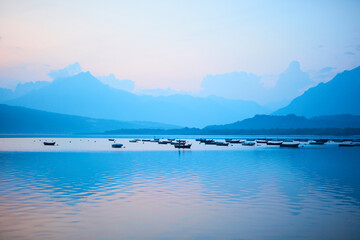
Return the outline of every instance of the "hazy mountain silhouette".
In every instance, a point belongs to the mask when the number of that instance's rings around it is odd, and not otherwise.
[[[57,79],[47,86],[33,91],[16,99],[5,102],[7,104],[27,107],[40,110],[95,118],[110,119],[125,121],[143,121],[164,122],[177,125],[202,127],[211,124],[221,124],[247,118],[259,113],[269,113],[268,109],[259,105],[255,102],[239,100],[231,100],[215,97],[200,98],[187,95],[177,95],[156,97],[150,96],[141,96],[117,89],[112,88],[104,84],[94,77],[88,72],[69,77]]]
[[[233,123],[224,125],[214,125],[208,126],[204,129],[274,129],[309,128],[360,128],[360,116],[350,115],[347,114],[341,115],[323,116],[315,117],[308,119],[304,117],[297,116],[292,114],[285,116],[261,115],[257,115],[252,118],[247,119]]]
[[[16,87],[14,91],[4,88],[0,88],[0,102],[8,101],[9,100],[20,97],[36,89],[39,89],[50,84],[50,82],[44,81],[36,81],[38,82],[33,82],[19,83]]]
[[[95,119],[75,116],[42,111],[21,107],[11,106],[0,104],[0,133],[16,134],[17,133],[23,134],[57,133],[57,134],[64,133],[88,133],[101,132],[114,129],[136,129],[145,128],[168,129],[179,128],[178,126],[151,122],[124,122],[111,120]]]
[[[309,89],[302,95],[294,99],[289,105],[274,112],[275,115],[279,115],[294,114],[307,117],[324,115],[345,114],[349,114],[360,115],[360,67],[355,68],[355,69],[338,74],[330,81],[326,83],[321,83],[315,87]]]

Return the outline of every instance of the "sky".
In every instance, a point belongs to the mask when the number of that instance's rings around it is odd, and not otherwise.
[[[313,82],[326,81],[337,72],[353,68],[360,65],[360,1],[306,1],[140,1],[80,1],[36,1],[0,0],[0,87],[14,88],[18,82],[50,80],[49,72],[76,63],[81,64],[82,70],[89,71],[96,76],[110,76],[114,78],[132,80],[138,92],[151,89],[206,92],[232,98],[231,94],[224,91],[218,93],[204,88],[211,77],[220,79],[217,86],[223,86],[224,76],[236,76],[246,82],[241,76],[251,76],[265,86],[275,87],[280,80],[280,76],[286,72],[294,61],[300,63],[298,67],[310,77]],[[306,81],[310,83],[308,78],[302,73]],[[251,82],[255,90],[257,84]],[[230,83],[235,80],[224,80]],[[228,85],[224,88],[233,88]]]

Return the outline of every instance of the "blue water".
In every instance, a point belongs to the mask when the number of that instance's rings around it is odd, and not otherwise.
[[[360,239],[360,148],[296,149],[279,149],[248,151],[191,151],[79,153],[42,153],[20,152],[0,153],[0,239]]]

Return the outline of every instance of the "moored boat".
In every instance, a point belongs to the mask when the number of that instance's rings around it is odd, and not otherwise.
[[[204,142],[206,145],[216,145],[216,142],[213,140],[208,140]]]
[[[42,143],[46,146],[54,146],[56,142],[44,142]]]
[[[227,146],[230,144],[227,142],[216,142],[216,145],[219,146]]]
[[[280,147],[287,147],[298,148],[300,144],[299,142],[284,142],[280,144]]]
[[[314,145],[324,145],[325,143],[325,141],[315,140],[314,141],[310,141],[309,144]]]
[[[256,142],[259,143],[266,143],[269,141],[265,139],[257,139]]]
[[[123,144],[118,144],[114,143],[116,144],[112,144],[112,148],[122,148],[123,146]]]
[[[270,145],[280,145],[284,142],[282,141],[269,141],[265,144]]]
[[[255,141],[246,141],[241,144],[244,146],[254,146],[255,145]]]
[[[178,143],[173,146],[176,148],[180,148],[178,149],[183,148],[190,149],[192,144],[180,143]]]
[[[360,143],[357,143],[352,142],[348,143],[341,143],[340,142],[339,147],[351,147],[360,146]]]

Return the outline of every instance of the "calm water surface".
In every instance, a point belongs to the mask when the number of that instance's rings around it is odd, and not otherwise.
[[[296,149],[286,149],[274,148],[250,151],[175,151],[72,153],[0,152],[0,239],[360,239],[360,148]]]

